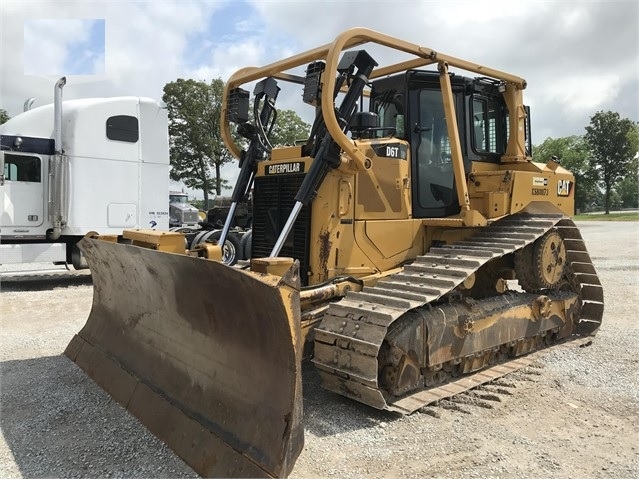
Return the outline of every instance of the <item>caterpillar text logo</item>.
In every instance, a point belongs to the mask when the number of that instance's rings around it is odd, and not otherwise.
[[[265,173],[267,175],[283,174],[287,174],[304,173],[304,163],[300,162],[294,162],[292,163],[286,163],[270,165],[266,166]]]
[[[559,180],[557,186],[557,195],[560,196],[569,196],[571,192],[573,182],[569,180]]]

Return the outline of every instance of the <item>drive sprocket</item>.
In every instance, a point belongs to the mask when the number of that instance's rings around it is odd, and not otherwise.
[[[515,270],[520,285],[526,292],[533,292],[545,289],[556,289],[564,279],[566,271],[566,251],[563,239],[557,230],[553,228],[533,243],[515,252]]]

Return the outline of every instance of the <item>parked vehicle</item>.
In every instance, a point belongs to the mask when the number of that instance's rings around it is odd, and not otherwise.
[[[169,216],[167,200],[169,188],[169,160],[167,111],[151,98],[128,97],[96,98],[62,101],[62,90],[67,80],[64,76],[55,83],[54,103],[25,111],[0,126],[0,233],[2,237],[0,264],[47,262],[72,264],[77,270],[86,267],[76,244],[89,231],[105,235],[119,235],[124,228],[150,228],[161,230],[169,230]]]
[[[220,128],[228,148],[240,159],[240,172],[220,241],[229,233],[233,211],[249,191],[253,191],[252,249],[250,266],[243,269],[220,264],[215,245],[166,253],[160,249],[171,239],[150,231],[151,248],[87,238],[80,244],[96,271],[93,308],[84,328],[72,339],[64,353],[203,476],[285,477],[303,449],[302,360],[311,357],[326,389],[373,407],[404,415],[502,376],[527,364],[519,356],[568,340],[590,341],[602,322],[604,304],[603,289],[579,230],[570,217],[574,212],[574,175],[551,158],[543,163],[532,161],[529,112],[523,101],[525,79],[364,28],[355,28],[338,35],[333,42],[259,68],[243,68],[230,77],[225,89]],[[305,144],[271,149],[268,135],[274,124],[280,81],[303,85],[301,99],[316,111],[316,119]],[[248,145],[243,151],[234,139],[229,122],[234,122]],[[248,84],[255,84],[253,112],[250,116]],[[519,288],[509,289],[509,280],[518,280]]]

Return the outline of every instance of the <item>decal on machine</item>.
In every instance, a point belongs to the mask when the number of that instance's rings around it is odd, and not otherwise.
[[[390,144],[373,145],[373,149],[378,157],[394,158],[401,159],[407,159],[407,146],[402,143],[388,143]]]
[[[265,175],[288,174],[304,173],[304,162],[289,162],[291,163],[286,163],[267,165],[265,169]]]
[[[559,180],[557,186],[557,195],[560,196],[569,196],[572,190],[572,188],[573,182],[569,180]]]
[[[548,178],[540,177],[533,177],[532,183],[534,188],[535,187],[547,187],[548,185]]]
[[[532,195],[535,196],[548,196],[549,194],[549,190],[546,188],[532,188]]]

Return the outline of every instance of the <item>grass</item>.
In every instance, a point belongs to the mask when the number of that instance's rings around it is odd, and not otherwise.
[[[607,215],[605,214],[580,214],[574,215],[573,219],[576,221],[639,221],[639,212],[612,212]]]

